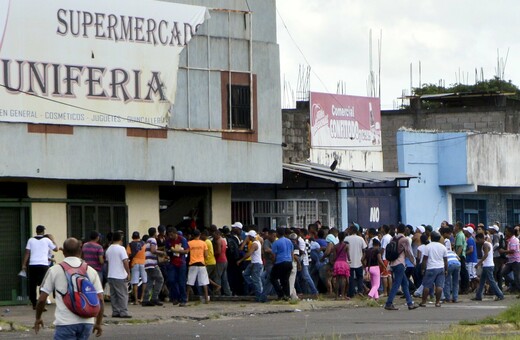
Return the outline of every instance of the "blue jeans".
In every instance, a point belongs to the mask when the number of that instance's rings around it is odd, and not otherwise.
[[[446,276],[443,294],[446,300],[451,301],[458,301],[459,285],[459,278],[461,267],[460,265],[448,265],[448,275]]]
[[[393,283],[388,297],[385,306],[391,306],[400,286],[406,298],[406,300],[409,307],[414,303],[410,294],[408,280],[405,275],[405,267],[403,264],[399,264],[390,268],[393,274]]]
[[[187,282],[187,269],[186,265],[178,266],[168,264],[166,268],[167,272],[167,281],[170,297],[170,301],[177,301],[181,303],[187,303],[186,280]]]
[[[243,274],[244,279],[247,285],[253,287],[255,296],[257,301],[260,301],[262,296],[262,277],[261,279],[263,269],[263,265],[260,263],[250,263],[244,271]]]
[[[350,275],[349,282],[348,295],[349,297],[353,297],[356,293],[356,287],[357,289],[357,293],[359,294],[363,294],[364,292],[363,277],[363,267],[360,267],[356,268],[350,268]],[[403,274],[404,276],[404,272],[403,270]]]
[[[262,298],[265,302],[266,300],[268,295],[274,295],[275,293],[273,285],[271,284],[270,277],[273,266],[272,264],[264,267],[264,271],[262,275],[262,285],[263,289],[262,294]]]
[[[505,298],[502,292],[498,286],[494,278],[493,271],[494,273],[494,266],[490,266],[492,267],[482,267],[482,273],[480,279],[479,287],[477,289],[476,294],[476,298],[478,299],[482,299],[482,295],[484,288],[484,286],[487,279],[490,283],[490,287],[497,297],[501,298],[501,299]]]
[[[89,338],[92,333],[94,324],[88,324],[82,323],[84,324],[62,325],[56,326],[55,329],[54,340],[71,340],[69,339],[85,340],[89,339]]]
[[[309,293],[313,295],[317,295],[318,291],[310,274],[309,269],[309,265],[302,265],[302,269],[301,274],[303,280],[306,284],[307,289],[306,293]]]

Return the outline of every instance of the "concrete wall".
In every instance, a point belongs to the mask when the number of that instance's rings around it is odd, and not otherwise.
[[[128,207],[128,239],[130,239],[132,231],[139,231],[142,235],[147,234],[148,228],[152,226],[156,227],[160,224],[159,209],[159,189],[157,185],[134,183],[126,184],[125,194],[126,192],[126,203]]]
[[[220,227],[224,225],[231,225],[232,221],[231,220],[231,185],[213,185],[211,193],[212,193],[211,202],[213,215],[212,216],[212,223]]]
[[[518,170],[520,167],[520,156],[518,152],[520,149],[520,135],[504,134],[480,134],[468,136],[468,177],[470,182],[481,186],[504,187],[516,187],[520,186],[520,173]]]
[[[46,233],[54,235],[56,243],[60,248],[67,237],[67,207],[66,203],[31,203],[31,235],[35,235],[35,230],[37,225],[44,225],[46,228]],[[67,199],[67,189],[65,183],[52,182],[32,181],[28,183],[28,193],[31,198],[40,199]],[[61,252],[56,253],[56,260],[61,260],[63,257]]]

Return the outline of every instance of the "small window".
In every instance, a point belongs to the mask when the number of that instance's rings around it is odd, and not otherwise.
[[[479,223],[487,224],[487,213],[486,200],[464,199],[456,199],[456,220],[462,221],[465,224],[472,223],[476,226]]]
[[[228,96],[228,106],[231,110],[231,129],[251,129],[251,92],[249,86],[237,85],[230,84],[230,96]]]
[[[506,223],[510,226],[514,226],[520,224],[520,199],[509,199],[506,201],[507,209],[507,219]]]
[[[221,71],[221,94],[222,116],[222,130],[223,128],[222,138],[226,140],[231,140],[251,142],[258,142],[258,128],[257,97],[256,92],[257,84],[256,75],[247,73]]]

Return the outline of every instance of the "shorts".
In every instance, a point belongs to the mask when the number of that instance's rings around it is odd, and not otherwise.
[[[139,283],[139,278],[141,278],[143,284],[147,284],[147,274],[144,267],[144,264],[136,264],[132,266],[131,271],[131,279],[130,283],[134,285]]]
[[[348,263],[344,261],[336,261],[334,264],[333,275],[335,276],[339,276],[350,277],[350,267]]]
[[[422,283],[422,284],[424,288],[433,289],[433,286],[444,288],[445,278],[444,272],[444,268],[437,268],[433,269],[427,269],[423,278]]]
[[[390,277],[391,275],[391,271],[387,269],[389,264],[388,260],[383,260],[384,266],[385,267],[382,267],[380,266],[381,277],[384,278]]]
[[[476,268],[475,270],[476,263],[470,262],[466,262],[466,267],[468,274],[470,280],[475,279],[477,278]]]
[[[196,281],[197,281],[198,285],[201,286],[209,285],[209,279],[207,271],[205,266],[190,266],[188,270],[188,274],[187,285],[194,286]]]

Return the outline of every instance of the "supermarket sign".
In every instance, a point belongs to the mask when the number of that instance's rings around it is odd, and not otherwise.
[[[169,113],[175,99],[179,55],[209,15],[205,7],[194,6],[151,0],[0,0],[0,121],[95,126],[159,128],[166,127],[169,121]]]

